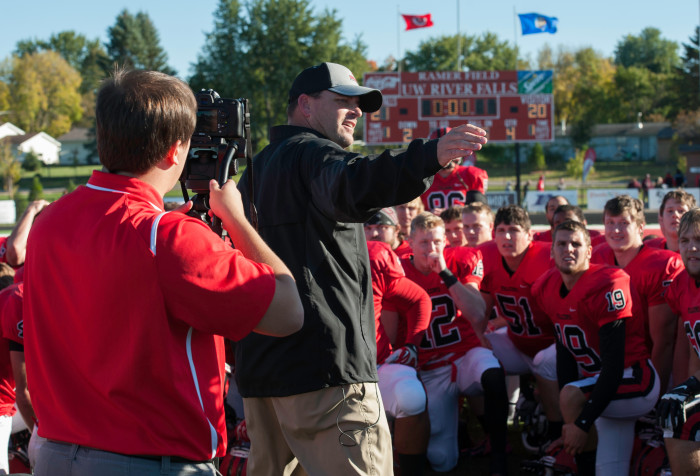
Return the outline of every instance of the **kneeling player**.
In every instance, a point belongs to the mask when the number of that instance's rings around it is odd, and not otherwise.
[[[417,347],[430,320],[431,302],[425,290],[406,277],[397,257],[388,244],[377,241],[368,241],[368,246],[375,314],[379,387],[387,416],[394,421],[394,447],[397,453],[402,476],[423,475],[429,432],[429,421],[426,409],[426,394],[422,384],[418,379],[416,368],[418,364]],[[396,307],[407,310],[401,320],[383,318],[383,303],[389,299]]]
[[[678,230],[679,251],[687,272],[679,274],[666,292],[667,301],[680,317],[679,332],[685,332],[687,339],[679,340],[677,346],[684,344],[689,355],[690,377],[681,384],[662,397],[658,405],[658,416],[660,424],[664,429],[664,437],[673,475],[700,475],[700,312],[700,291],[698,283],[700,283],[700,209],[693,208],[682,216]]]
[[[584,225],[578,222],[568,221],[558,226],[553,234],[552,253],[556,267],[545,274],[534,284],[532,294],[553,322],[557,336],[557,374],[561,386],[560,403],[563,418],[562,441],[565,450],[576,457],[579,474],[616,475],[628,474],[634,435],[634,420],[650,411],[655,405],[659,392],[659,378],[651,363],[645,342],[643,314],[635,300],[636,294],[630,286],[630,277],[618,268],[590,264],[592,250],[588,233]],[[597,430],[597,455],[593,427],[594,422]]]
[[[445,250],[445,234],[443,220],[429,213],[422,213],[412,221],[411,238],[414,255],[401,261],[407,276],[428,291],[433,304],[431,320],[420,348],[421,377],[426,387],[431,430],[428,452],[428,458],[435,471],[449,471],[457,465],[459,455],[457,438],[458,420],[458,395],[484,395],[486,428],[491,440],[491,473],[506,474],[505,454],[508,405],[504,371],[491,351],[481,346],[472,326],[484,326],[485,306],[478,289],[483,273],[480,252],[472,248],[461,247]]]

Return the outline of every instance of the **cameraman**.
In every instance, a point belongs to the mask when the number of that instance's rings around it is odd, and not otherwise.
[[[429,187],[433,175],[452,159],[470,154],[486,142],[485,131],[470,125],[458,126],[437,141],[414,140],[405,151],[388,150],[380,155],[366,157],[344,150],[352,144],[354,129],[363,112],[377,111],[382,103],[381,91],[359,86],[348,68],[334,63],[324,63],[301,71],[291,86],[287,110],[288,124],[271,128],[270,143],[254,160],[254,201],[259,213],[259,233],[292,269],[306,313],[302,331],[286,338],[247,336],[236,348],[236,375],[244,403],[251,445],[249,474],[275,476],[289,473],[298,462],[308,475],[392,474],[391,441],[377,386],[375,327],[368,253],[362,225],[382,208],[412,201]],[[244,203],[252,200],[245,171],[239,183]]]
[[[223,404],[224,364],[223,336],[237,341],[252,331],[284,337],[299,330],[304,315],[291,273],[247,223],[235,184],[230,182],[220,188],[214,180],[210,184],[211,211],[220,217],[237,249],[226,246],[203,222],[178,212],[163,212],[163,196],[176,184],[184,166],[196,120],[197,105],[193,93],[184,82],[162,73],[146,71],[118,71],[99,88],[96,109],[98,151],[104,170],[94,172],[88,183],[43,210],[29,235],[25,281],[25,343],[27,375],[38,420],[38,434],[48,439],[39,452],[35,475],[216,474],[215,458],[224,454],[226,437]]]

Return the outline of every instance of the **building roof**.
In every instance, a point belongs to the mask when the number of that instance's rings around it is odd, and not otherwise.
[[[21,144],[35,136],[39,134],[40,133],[32,133],[28,134],[23,134],[19,135],[7,136],[1,140],[8,142],[13,145],[17,145]]]
[[[61,142],[85,142],[89,140],[88,136],[89,128],[81,127],[74,127],[68,132],[58,137],[57,140]]]

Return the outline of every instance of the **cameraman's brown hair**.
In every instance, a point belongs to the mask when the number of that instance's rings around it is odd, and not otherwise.
[[[604,216],[608,215],[612,217],[616,217],[627,211],[632,219],[634,219],[638,226],[642,226],[645,224],[644,207],[643,202],[640,200],[627,195],[620,195],[607,201],[604,207]]]
[[[193,92],[186,83],[174,77],[156,71],[130,70],[116,69],[112,76],[104,81],[98,93],[96,106],[97,140],[97,149],[101,163],[111,172],[127,172],[135,174],[144,173],[159,163],[178,140],[185,144],[190,140],[196,125],[197,104]]]

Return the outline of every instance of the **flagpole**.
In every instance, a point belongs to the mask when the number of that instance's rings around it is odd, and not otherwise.
[[[514,20],[514,32],[515,54],[515,61],[514,70],[518,71],[517,70],[518,51],[517,34],[517,15],[515,5],[513,6]]]
[[[397,67],[399,74],[402,70],[401,59],[400,36],[400,23],[401,19],[400,8],[398,4],[397,5]]]
[[[457,20],[457,71],[462,71],[461,45],[460,19],[460,0],[456,0]]]

